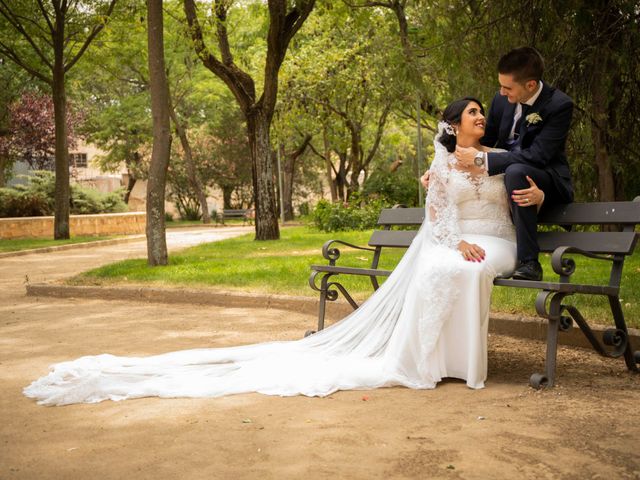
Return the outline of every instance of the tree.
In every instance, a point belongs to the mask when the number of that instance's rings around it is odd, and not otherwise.
[[[291,151],[286,151],[284,143],[279,145],[281,158],[283,159],[282,170],[283,181],[282,185],[283,189],[282,195],[283,203],[280,207],[283,211],[283,216],[285,221],[289,221],[294,219],[293,202],[294,182],[297,163],[307,149],[312,137],[307,133]]]
[[[395,45],[389,42],[385,30],[388,26],[386,19],[374,11],[360,10],[357,16],[346,20],[331,14],[318,15],[310,24],[302,40],[305,44],[299,48],[299,54],[292,61],[296,71],[302,72],[289,82],[290,87],[297,91],[302,103],[314,103],[320,118],[327,120],[329,124],[339,122],[342,126],[339,136],[346,134],[346,138],[332,143],[340,162],[338,168],[333,167],[337,182],[342,188],[346,182],[347,196],[360,189],[361,175],[366,175],[377,153],[389,115],[401,92],[397,90],[396,66],[394,50]],[[336,130],[328,125],[327,130]]]
[[[77,63],[91,43],[104,27],[115,6],[117,0],[102,1],[98,0],[79,3],[62,0],[52,0],[50,5],[46,5],[43,0],[10,3],[3,0],[0,4],[0,16],[3,20],[0,30],[0,55],[12,61],[50,87],[54,106],[55,122],[55,160],[56,181],[54,235],[55,239],[69,239],[69,208],[70,194],[68,148],[66,128],[67,108],[67,98],[65,81],[68,71]]]
[[[27,162],[33,170],[50,170],[54,168],[55,142],[54,106],[51,98],[36,91],[22,93],[21,97],[9,106],[8,113],[9,117],[8,134],[5,138],[3,147],[11,158],[18,158]],[[69,108],[66,122],[67,144],[72,147],[74,146],[74,128],[80,117]]]
[[[12,172],[14,159],[11,155],[10,150],[10,137],[12,133],[10,126],[11,119],[10,110],[10,106],[16,102],[25,91],[34,90],[36,86],[26,73],[26,72],[11,62],[4,61],[0,55],[0,85],[5,86],[0,91],[0,188],[4,187]]]
[[[167,170],[170,158],[171,146],[169,91],[165,68],[162,0],[148,0],[147,20],[148,28],[148,59],[149,65],[151,105],[153,121],[153,147],[148,177],[146,212],[147,261],[150,266],[164,265],[168,263],[165,222],[165,194]]]
[[[118,8],[113,14],[107,29],[94,41],[93,54],[85,59],[74,69],[73,82],[75,94],[73,103],[82,105],[85,120],[78,131],[87,141],[96,145],[105,153],[94,158],[93,162],[105,171],[119,171],[123,162],[126,166],[128,182],[125,193],[125,202],[129,202],[129,197],[137,181],[146,179],[150,159],[152,139],[152,119],[150,113],[149,82],[147,55],[147,37],[146,4],[140,0],[119,0]]]
[[[238,107],[229,101],[230,93],[226,92],[207,112],[208,122],[203,126],[195,137],[194,148],[198,164],[201,169],[201,176],[215,184],[223,191],[223,208],[248,208],[253,204],[252,185],[252,174],[251,155],[246,136],[246,126]]]
[[[561,89],[574,99],[575,107],[567,148],[576,198],[583,200],[632,199],[640,187],[640,152],[637,146],[640,141],[640,126],[633,119],[640,114],[640,68],[638,56],[627,54],[640,48],[640,20],[636,3],[627,1],[549,2],[538,0],[516,3],[505,0],[488,3],[449,0],[440,2],[432,8],[414,12],[419,31],[431,31],[434,24],[438,24],[439,47],[430,49],[433,61],[445,69],[438,74],[448,81],[441,98],[448,100],[472,93],[489,101],[497,88],[495,66],[500,56],[517,45],[530,45],[539,50],[545,59],[545,74],[543,80]],[[447,8],[458,13],[444,17],[439,13]],[[420,46],[425,49],[430,46],[426,43]]]
[[[270,128],[278,94],[278,74],[291,40],[306,20],[314,6],[316,0],[302,0],[289,6],[287,0],[267,0],[269,19],[267,37],[267,50],[264,65],[264,86],[261,96],[257,96],[254,78],[235,62],[229,41],[227,22],[231,2],[223,0],[214,0],[213,12],[216,28],[216,35],[220,58],[207,47],[194,0],[184,0],[184,9],[191,32],[195,50],[205,67],[225,82],[234,95],[246,120],[249,144],[251,149],[255,210],[255,220],[256,240],[279,239],[279,233],[275,197],[275,189],[271,155]]]

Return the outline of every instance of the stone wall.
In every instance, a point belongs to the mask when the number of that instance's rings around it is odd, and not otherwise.
[[[72,236],[100,236],[134,234],[140,234],[145,232],[146,212],[129,212],[125,213],[86,215],[70,215],[70,232]],[[0,239],[35,238],[53,238],[54,216],[45,217],[0,218]]]

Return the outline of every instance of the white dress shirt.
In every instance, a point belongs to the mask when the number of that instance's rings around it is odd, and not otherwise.
[[[511,130],[509,136],[509,140],[513,140],[515,136],[515,131],[516,125],[522,115],[522,103],[518,102],[515,109]],[[543,87],[542,81],[538,81],[539,85],[537,90],[535,94],[527,100],[524,104],[531,106],[535,103],[541,92]]]

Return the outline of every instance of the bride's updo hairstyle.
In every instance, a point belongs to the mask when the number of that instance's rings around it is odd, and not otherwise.
[[[451,153],[455,151],[456,143],[456,133],[457,127],[461,122],[462,114],[470,102],[474,102],[478,104],[483,115],[485,114],[482,103],[474,97],[464,97],[464,98],[454,101],[446,107],[442,115],[442,122],[444,123],[444,127],[437,140]]]

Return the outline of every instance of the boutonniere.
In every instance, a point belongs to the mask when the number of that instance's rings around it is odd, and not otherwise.
[[[534,125],[542,121],[542,117],[536,112],[526,115],[525,119],[527,123],[527,125]]]

